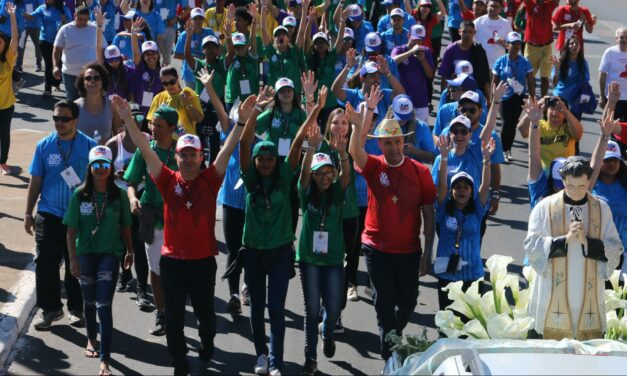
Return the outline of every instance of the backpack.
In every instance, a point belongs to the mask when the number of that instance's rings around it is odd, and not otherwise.
[[[576,114],[579,113],[594,114],[598,104],[598,99],[594,93],[592,88],[588,81],[583,81],[579,86],[576,92],[577,93],[571,107],[571,111]]]

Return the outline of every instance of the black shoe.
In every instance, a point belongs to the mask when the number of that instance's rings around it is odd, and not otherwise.
[[[144,289],[138,288],[137,297],[136,303],[139,309],[143,311],[149,311],[152,307],[148,295],[145,291]]]
[[[201,346],[198,350],[198,353],[201,360],[205,362],[209,362],[212,358],[214,353],[215,347],[212,340],[211,344],[204,345],[206,344],[201,344]]]
[[[227,302],[226,310],[229,314],[234,315],[241,314],[242,312],[240,299],[236,294],[232,295],[228,303]]]
[[[176,362],[175,361],[174,370],[174,375],[177,376],[186,376],[190,374],[190,367],[189,363],[186,358],[184,361]]]
[[[332,339],[323,339],[322,347],[323,351],[323,353],[327,358],[331,358],[335,355],[336,349],[335,341]]]
[[[157,311],[156,316],[155,323],[155,327],[150,330],[149,331],[150,334],[157,336],[162,336],[166,334],[166,326],[165,313],[161,311]]]
[[[317,361],[312,359],[307,359],[300,374],[303,375],[312,376],[316,374],[317,372]]]
[[[126,292],[128,291],[129,283],[132,279],[132,274],[128,271],[125,270],[119,274],[117,286],[117,292]]]

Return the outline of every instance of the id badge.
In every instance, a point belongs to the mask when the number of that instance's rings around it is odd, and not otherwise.
[[[152,92],[148,91],[144,91],[143,93],[142,102],[142,106],[145,107],[150,107],[152,103],[154,94]]]
[[[247,95],[251,93],[251,89],[249,80],[241,80],[239,81],[240,89],[240,94],[243,95]]]
[[[72,166],[71,166],[61,171],[61,175],[64,181],[70,189],[72,189],[77,186],[81,184],[81,181]]]
[[[324,231],[314,231],[313,236],[313,252],[316,254],[328,254],[328,232]]]
[[[114,29],[117,30],[119,29],[120,25],[120,14],[116,14],[114,17]]]
[[[434,273],[439,274],[445,273],[448,265],[449,259],[449,257],[436,257],[433,268],[434,269]]]
[[[160,11],[160,15],[161,17],[164,21],[168,19],[169,13],[169,9],[167,8],[161,8]]]
[[[195,2],[195,0],[188,0],[188,6],[192,9],[196,7]]]
[[[206,88],[203,88],[203,90],[200,95],[199,98],[201,102],[206,103],[210,101],[210,98]]]
[[[243,184],[243,181],[240,177],[236,183],[234,187],[234,190],[238,190]]]
[[[31,4],[25,4],[25,7],[26,13],[33,13],[33,5]]]
[[[278,152],[279,156],[285,157],[288,156],[291,144],[291,140],[286,138],[281,138],[279,139],[278,148]]]

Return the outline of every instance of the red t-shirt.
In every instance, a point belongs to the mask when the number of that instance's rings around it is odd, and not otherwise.
[[[514,0],[512,5],[510,8],[509,4],[510,3],[506,0],[504,1],[503,2],[503,12],[505,13],[505,17],[510,17],[508,18],[514,19],[517,12],[519,8],[522,3],[522,0]]]
[[[524,38],[525,42],[537,45],[545,45],[551,43],[553,40],[553,35],[551,18],[553,12],[558,5],[558,1],[552,0],[547,0],[541,5],[537,4],[535,0],[524,0],[525,4],[525,9],[527,13],[527,20]]]
[[[552,20],[556,25],[560,25],[579,21],[583,14],[588,24],[593,24],[592,15],[587,7],[579,7],[575,12],[570,5],[565,5],[558,8],[553,16]],[[557,50],[561,50],[566,40],[570,38],[574,34],[576,34],[582,48],[584,43],[583,34],[584,27],[583,25],[574,33],[574,29],[560,30],[556,46]]]
[[[203,171],[193,181],[185,181],[181,176],[179,171],[175,172],[163,165],[158,179],[153,179],[163,197],[164,203],[164,243],[161,251],[162,255],[178,259],[188,260],[199,259],[217,255],[218,251],[214,228],[215,226],[217,193],[224,177],[218,177],[214,165]]]
[[[417,24],[421,24],[425,29],[425,39],[423,42],[424,45],[432,49],[431,37],[433,28],[438,24],[437,16],[431,15],[428,20],[424,20],[424,21],[420,19],[419,9],[414,9],[412,13]]]
[[[473,10],[471,9],[467,9],[467,10],[462,12],[462,17],[463,21],[474,21],[475,19],[475,14]]]
[[[621,127],[621,131],[620,135],[618,135],[614,134],[615,138],[619,141],[624,144],[627,144],[627,122],[622,122],[620,123]]]
[[[383,156],[369,156],[366,164],[361,172],[368,184],[368,208],[365,220],[365,228],[362,234],[362,242],[380,251],[388,253],[401,254],[416,252],[420,250],[421,206],[433,204],[436,197],[436,190],[429,169],[420,163],[406,156],[403,163],[400,167],[390,167],[385,161]]]

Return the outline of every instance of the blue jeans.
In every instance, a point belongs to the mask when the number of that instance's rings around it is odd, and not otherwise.
[[[109,254],[89,254],[87,255],[80,255],[77,257],[80,267],[80,284],[83,296],[87,335],[90,340],[96,340],[98,333],[98,326],[100,333],[100,361],[109,361],[110,357],[110,353],[112,330],[112,301],[114,294],[118,271],[119,260],[116,256]],[[99,327],[96,321],[96,312],[99,319]]]
[[[268,349],[266,341],[264,317],[266,302],[266,275],[267,277],[267,303],[270,321],[270,340],[269,363],[270,368],[280,369],[283,365],[284,342],[285,332],[285,303],[291,271],[293,267],[293,249],[291,243],[271,250],[259,250],[248,248],[244,251],[244,260],[245,278],[248,285],[251,307],[250,319],[256,355],[268,354]]]
[[[322,337],[325,339],[332,339],[335,325],[341,311],[342,307],[344,292],[344,271],[342,265],[332,266],[319,266],[301,262],[300,267],[301,281],[305,304],[305,318],[304,322],[305,338],[305,358],[310,359],[317,360],[318,324],[318,316],[320,312],[320,302],[321,298],[324,305],[324,314],[322,324]]]
[[[76,89],[75,84],[77,77],[77,76],[70,75],[68,74],[62,73],[62,80],[64,84],[66,94],[66,98],[73,101],[79,98],[79,94],[77,88]]]
[[[385,335],[393,329],[400,336],[417,304],[420,256],[419,251],[407,254],[395,254],[383,252],[362,243],[362,248],[366,256],[367,269],[376,294],[374,300],[381,345],[381,355],[385,361],[391,356],[390,343],[385,341]]]

